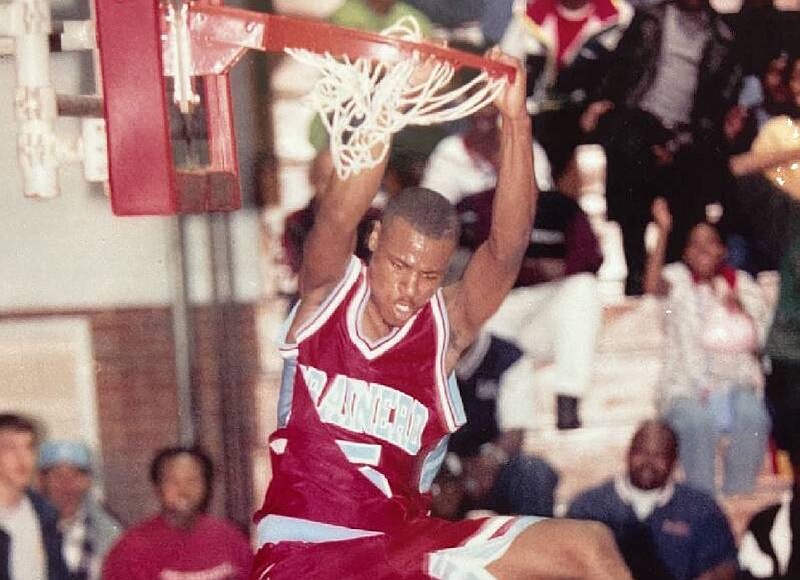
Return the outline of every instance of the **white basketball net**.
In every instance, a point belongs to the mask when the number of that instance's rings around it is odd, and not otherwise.
[[[462,86],[445,91],[455,75],[455,67],[447,62],[427,58],[416,51],[408,58],[396,63],[385,63],[364,58],[338,60],[328,53],[319,54],[303,49],[286,48],[286,52],[299,61],[318,69],[322,75],[306,98],[321,118],[330,136],[330,148],[337,175],[343,179],[380,163],[388,153],[391,136],[408,125],[433,125],[467,116],[492,102],[506,82],[505,78],[493,78],[484,70]],[[380,34],[415,42],[423,39],[416,19],[406,16]]]

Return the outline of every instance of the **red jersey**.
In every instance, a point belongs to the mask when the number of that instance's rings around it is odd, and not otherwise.
[[[516,536],[540,519],[502,516],[454,522],[429,517],[430,487],[446,452],[448,435],[466,421],[455,381],[447,379],[445,367],[449,328],[441,291],[406,323],[379,341],[370,342],[359,328],[370,295],[366,267],[354,257],[343,280],[316,312],[297,332],[297,344],[284,344],[281,349],[286,360],[279,404],[279,429],[269,438],[274,475],[258,518],[258,552],[251,580],[343,580],[419,580],[469,577],[503,555]]]
[[[309,321],[297,330],[297,344],[283,344],[281,351],[291,371],[281,395],[281,427],[269,438],[274,474],[259,516],[273,514],[356,529],[387,533],[395,531],[411,520],[427,514],[430,503],[429,489],[446,450],[447,436],[466,421],[455,381],[447,378],[445,366],[449,328],[441,290],[406,323],[375,343],[361,333],[360,323],[369,298],[367,267],[354,257],[343,280]]]

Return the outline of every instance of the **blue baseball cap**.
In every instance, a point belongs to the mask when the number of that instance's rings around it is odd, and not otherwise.
[[[91,471],[91,453],[87,445],[80,441],[64,440],[52,440],[44,443],[40,446],[38,462],[39,469],[47,469],[59,464],[65,464],[70,465],[85,471]]]

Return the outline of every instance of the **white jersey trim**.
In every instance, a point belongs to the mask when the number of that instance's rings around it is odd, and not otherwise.
[[[367,537],[384,535],[380,532],[328,524],[300,518],[270,514],[262,518],[257,526],[256,533],[257,548],[260,548],[266,544],[275,544],[286,541],[316,543],[341,541]]]
[[[454,432],[466,422],[466,418],[461,399],[457,387],[453,388],[454,381],[450,381],[446,368],[446,356],[449,348],[450,328],[445,304],[441,288],[439,289],[431,300],[433,317],[437,330],[436,334],[437,338],[436,367],[436,382],[442,414],[445,420],[444,425],[449,432]]]
[[[356,293],[354,299],[348,308],[346,319],[348,332],[351,341],[366,359],[371,361],[381,356],[398,344],[407,336],[419,313],[415,313],[402,327],[395,328],[386,336],[374,342],[370,342],[362,333],[360,328],[370,295],[369,283],[366,277]]]
[[[353,285],[357,280],[364,268],[362,262],[355,256],[351,256],[347,269],[342,279],[319,306],[309,319],[297,329],[295,342],[287,342],[286,337],[289,325],[287,325],[283,339],[279,347],[282,357],[296,356],[298,349],[298,345],[318,331],[321,326],[327,321],[335,310],[342,302]],[[299,302],[293,310],[291,317],[293,318],[296,311],[300,304]]]
[[[428,554],[427,571],[431,578],[443,580],[494,580],[495,576],[486,570],[486,567],[503,556],[517,536],[529,527],[545,519],[534,516],[513,517],[509,516],[495,516],[487,519],[483,526],[460,546],[436,551]]]

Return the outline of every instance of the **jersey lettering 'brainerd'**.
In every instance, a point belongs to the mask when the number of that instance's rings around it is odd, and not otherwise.
[[[322,421],[337,426],[354,433],[370,435],[394,445],[415,456],[420,450],[422,441],[422,433],[428,421],[429,412],[426,406],[407,394],[391,387],[338,374],[329,381],[326,373],[319,369],[305,365],[300,365],[303,378]]]

